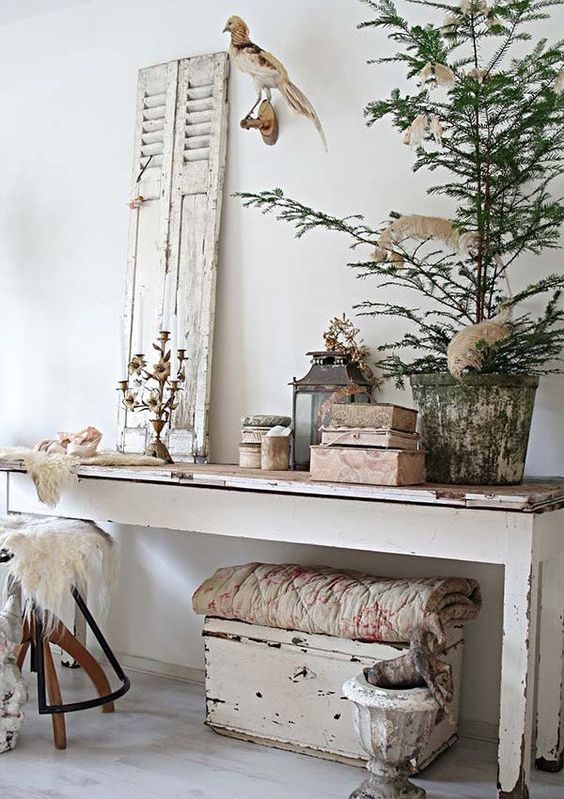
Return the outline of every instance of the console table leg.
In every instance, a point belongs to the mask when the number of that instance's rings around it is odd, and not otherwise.
[[[536,648],[536,630],[538,599],[538,564],[534,548],[534,534],[531,526],[530,533],[508,537],[504,584],[504,604],[501,693],[497,793],[498,799],[529,799],[529,785],[532,745]]]
[[[542,565],[542,584],[540,606],[540,635],[538,677],[536,767],[542,770],[554,772],[561,770],[564,764],[563,708],[562,663],[564,648],[564,584],[562,575],[564,574],[564,556],[558,555],[544,561]]]

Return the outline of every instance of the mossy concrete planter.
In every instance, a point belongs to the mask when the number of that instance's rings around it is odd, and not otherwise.
[[[418,409],[420,430],[423,445],[427,452],[426,461],[427,480],[433,482],[476,485],[506,485],[522,482],[538,377],[525,375],[471,374],[458,381],[448,374],[418,374],[410,378],[415,403]]]

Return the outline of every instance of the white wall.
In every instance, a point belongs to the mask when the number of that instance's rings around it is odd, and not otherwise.
[[[314,234],[296,243],[289,228],[241,207],[231,192],[280,186],[302,201],[339,214],[362,212],[376,225],[394,208],[409,212],[448,212],[448,205],[424,197],[425,177],[410,175],[411,154],[386,121],[369,130],[363,126],[362,109],[367,100],[389,92],[394,70],[365,65],[366,60],[384,52],[382,36],[355,28],[367,11],[354,0],[291,0],[279,3],[239,0],[237,8],[222,0],[101,0],[58,9],[0,27],[0,166],[0,317],[3,363],[0,396],[2,444],[31,443],[58,430],[93,424],[105,432],[104,444],[113,445],[118,361],[118,324],[124,285],[136,75],[140,66],[226,47],[221,31],[227,16],[235,11],[248,20],[256,40],[284,60],[293,78],[313,100],[328,134],[330,153],[326,156],[312,126],[281,111],[281,139],[275,148],[264,148],[256,134],[239,130],[238,121],[253,103],[253,87],[243,75],[233,73],[230,84],[231,120],[218,293],[211,413],[212,452],[215,462],[235,461],[240,414],[251,412],[287,412],[291,406],[288,380],[307,371],[306,350],[318,347],[328,318],[375,294],[370,281],[359,282],[345,265],[352,255],[337,234]],[[121,562],[120,594],[112,609],[111,623],[115,648],[137,655],[197,667],[201,662],[200,621],[191,614],[190,595],[195,586],[218,565],[254,559],[331,563],[393,574],[459,573],[476,575],[482,583],[486,601],[480,620],[469,626],[463,711],[467,718],[491,723],[496,717],[502,575],[497,568],[378,556],[232,540],[212,540],[170,531],[120,530]],[[528,466],[531,474],[563,474],[564,429],[559,421],[564,393],[563,378],[544,379],[537,402]],[[399,323],[362,319],[361,326],[366,342],[374,346],[400,329]],[[558,252],[526,261],[521,272],[557,270]],[[388,386],[381,397],[410,401]]]

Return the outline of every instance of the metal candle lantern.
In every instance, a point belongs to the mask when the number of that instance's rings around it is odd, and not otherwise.
[[[328,351],[307,352],[311,359],[311,367],[307,375],[300,379],[294,378],[292,382],[293,390],[292,429],[292,469],[308,470],[310,460],[310,446],[321,442],[320,428],[326,421],[326,416],[333,401],[346,402],[370,402],[372,386],[370,381],[357,364],[351,362],[350,356],[345,353]]]

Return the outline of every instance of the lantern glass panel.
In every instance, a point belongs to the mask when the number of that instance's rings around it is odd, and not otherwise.
[[[311,445],[320,443],[321,439],[319,413],[322,403],[331,396],[333,391],[298,391],[295,398],[294,461],[297,468],[307,469],[309,466]]]

